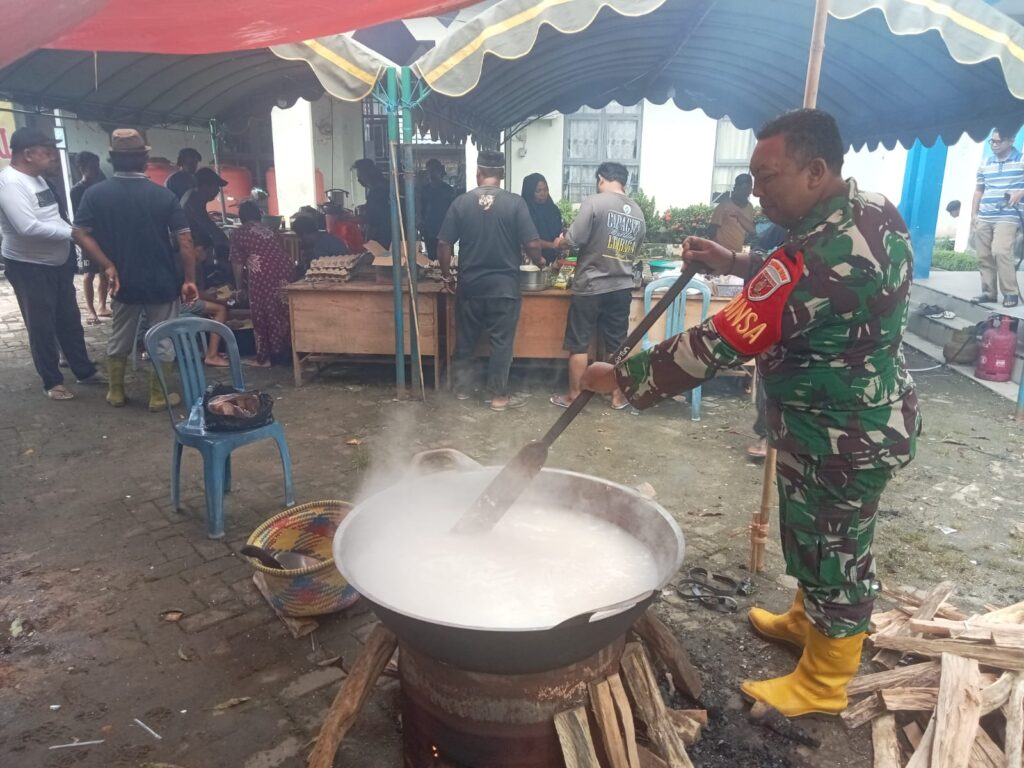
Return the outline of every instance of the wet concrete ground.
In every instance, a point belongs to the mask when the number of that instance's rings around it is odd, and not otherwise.
[[[185,453],[182,515],[171,511],[167,486],[171,441],[166,415],[146,413],[142,370],[129,387],[136,401],[120,411],[105,406],[102,391],[73,386],[80,396],[70,403],[49,402],[40,392],[10,287],[0,280],[0,765],[22,768],[69,766],[126,767],[161,761],[188,768],[298,768],[336,687],[340,671],[317,666],[309,638],[294,641],[252,588],[250,567],[236,553],[252,529],[283,507],[279,462],[269,443],[243,448],[234,459],[235,490],[226,501],[228,535],[221,543],[206,539],[199,457]],[[1024,430],[1008,418],[1013,406],[971,382],[941,370],[917,374],[927,427],[916,463],[896,478],[885,498],[875,541],[880,578],[925,587],[947,578],[957,580],[963,605],[1004,604],[1024,598],[1024,540],[1009,534],[1024,518]],[[431,393],[427,404],[394,401],[387,368],[341,366],[296,390],[288,370],[246,371],[250,383],[272,393],[292,451],[298,502],[327,498],[354,499],[390,477],[418,450],[451,445],[485,462],[501,462],[548,427],[558,413],[546,402],[562,371],[538,368],[517,374],[517,386],[531,395],[526,409],[494,414],[479,403]],[[762,470],[745,459],[753,410],[733,381],[706,386],[703,420],[691,422],[688,405],[672,401],[641,415],[613,411],[603,402],[594,402],[552,450],[550,465],[576,469],[629,485],[650,483],[687,535],[686,564],[744,577],[749,538],[741,531],[758,502]],[[683,638],[704,675],[713,723],[693,755],[696,766],[871,766],[870,731],[849,732],[835,719],[811,718],[800,725],[825,743],[816,751],[748,726],[736,688],[741,678],[788,672],[793,656],[750,635],[742,610],[755,604],[781,610],[791,595],[774,532],[764,572],[736,615],[722,616],[668,597],[658,609]],[[342,749],[338,764],[357,768],[400,765],[395,684],[382,682]],[[315,636],[326,651],[353,660],[374,618],[359,608],[324,620]],[[108,325],[86,331],[98,359]],[[96,739],[102,745],[54,750],[49,746]],[[159,613],[170,608],[185,611],[180,623],[165,622]],[[137,717],[163,737],[159,741],[132,722]],[[243,696],[250,700],[223,711],[216,705]],[[914,368],[931,364],[912,354]],[[15,619],[25,628],[12,637]]]

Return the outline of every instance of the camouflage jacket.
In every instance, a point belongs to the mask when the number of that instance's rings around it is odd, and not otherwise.
[[[616,370],[620,386],[632,404],[641,409],[711,379],[720,368],[734,367],[755,356],[766,390],[769,441],[776,449],[852,467],[893,467],[907,464],[914,454],[921,421],[914,386],[903,359],[902,340],[907,320],[913,258],[907,228],[895,207],[884,196],[859,191],[851,178],[847,193],[824,201],[790,232],[786,246],[767,257],[739,296],[706,322],[622,363]]]

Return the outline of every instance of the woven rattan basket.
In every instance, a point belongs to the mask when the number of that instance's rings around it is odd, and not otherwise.
[[[287,551],[317,558],[323,562],[303,568],[280,570],[266,567],[252,558],[248,558],[253,567],[264,575],[270,594],[270,602],[280,613],[294,617],[315,616],[339,611],[352,605],[360,596],[347,583],[336,567],[333,559],[332,544],[336,529],[351,509],[351,505],[343,501],[325,500],[307,503],[287,510],[267,520],[252,533],[247,543],[264,549],[273,554]]]

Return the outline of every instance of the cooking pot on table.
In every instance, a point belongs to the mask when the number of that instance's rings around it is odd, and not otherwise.
[[[546,275],[545,271],[533,264],[521,265],[519,274],[521,290],[529,292],[542,291],[547,288]]]
[[[396,604],[388,594],[373,594],[363,588],[360,568],[353,568],[346,554],[357,550],[381,531],[374,515],[396,504],[405,507],[446,484],[467,483],[483,487],[500,471],[500,467],[484,467],[456,450],[440,449],[417,454],[411,472],[400,482],[356,505],[336,531],[333,548],[335,563],[349,584],[371,604],[379,618],[399,639],[421,653],[464,670],[500,674],[524,674],[552,670],[584,660],[624,635],[678,570],[684,557],[684,538],[678,526],[663,507],[630,488],[573,471],[544,468],[524,495],[543,500],[546,504],[599,517],[627,531],[648,549],[656,563],[657,582],[644,592],[615,605],[595,605],[593,609],[553,626],[507,629],[484,628],[450,623],[417,613],[417,606]]]

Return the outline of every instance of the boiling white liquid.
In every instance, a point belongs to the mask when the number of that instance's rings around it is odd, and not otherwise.
[[[458,502],[450,498],[429,503],[406,499],[413,508],[378,510],[366,520],[367,524],[344,550],[348,568],[368,594],[402,612],[430,620],[475,627],[517,629],[549,627],[576,616],[642,595],[659,586],[657,565],[647,548],[623,529],[598,518],[521,499],[490,532],[479,534],[455,534],[448,532],[476,494],[457,493]]]

